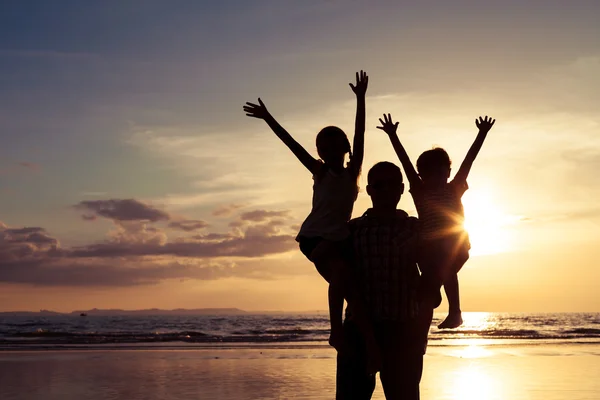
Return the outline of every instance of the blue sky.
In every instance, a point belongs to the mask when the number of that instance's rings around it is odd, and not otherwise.
[[[599,150],[600,4],[596,1],[454,1],[395,2],[389,1],[288,1],[223,2],[161,1],[83,2],[4,1],[0,7],[0,141],[0,221],[10,229],[39,227],[67,253],[108,243],[156,243],[163,247],[189,238],[167,224],[175,220],[205,221],[201,235],[233,233],[245,238],[258,228],[267,239],[276,234],[291,236],[310,208],[310,178],[264,125],[245,117],[240,106],[261,96],[275,116],[312,152],[315,133],[324,125],[336,124],[352,134],[354,103],[348,85],[356,70],[366,69],[371,77],[367,100],[368,120],[365,168],[382,159],[396,161],[390,146],[374,127],[382,112],[391,112],[401,120],[401,131],[412,156],[435,144],[445,146],[458,163],[475,135],[472,120],[483,112],[499,119],[475,166],[471,179],[472,204],[488,201],[488,208],[510,220],[528,221],[499,228],[512,240],[500,254],[475,256],[465,274],[466,293],[472,293],[472,309],[500,309],[506,287],[498,287],[497,300],[485,299],[479,288],[495,274],[506,275],[510,294],[526,293],[513,283],[518,269],[504,271],[485,266],[521,262],[532,267],[528,282],[535,285],[545,264],[561,257],[547,254],[548,247],[578,254],[576,275],[598,281],[593,241],[598,239]],[[65,280],[62,294],[53,293],[42,280],[12,282],[8,263],[2,278],[6,308],[35,308],[43,301],[64,309],[92,306],[238,306],[231,293],[246,293],[241,301],[258,310],[274,303],[286,309],[325,308],[324,285],[290,242],[261,258],[215,258],[201,254],[190,257],[175,252],[156,256],[156,249],[122,262],[130,268],[183,262],[195,273],[172,272],[131,288],[113,288],[107,283],[97,295]],[[104,207],[129,205],[107,201],[136,199],[135,207],[164,210],[170,218],[152,222],[140,219],[134,227],[122,216],[103,217]],[[583,302],[531,302],[531,310],[591,307]],[[245,221],[241,232],[234,231],[243,213],[259,210],[283,214]],[[212,263],[234,266],[226,276],[207,280],[205,268]],[[178,298],[158,304],[148,295],[154,290],[183,293]],[[566,276],[558,264],[549,275],[548,296]],[[75,205],[92,200],[94,221],[82,219]],[[105,268],[103,259],[88,258],[76,268]],[[355,215],[365,210],[370,201],[363,191],[355,208]],[[405,195],[400,205],[414,214],[411,198]],[[213,215],[216,208],[234,206],[229,214]],[[299,287],[293,294],[278,292],[285,285]],[[593,286],[583,286],[572,292],[593,294]],[[118,304],[113,300],[118,292],[129,299]],[[501,234],[489,227],[484,236]]]

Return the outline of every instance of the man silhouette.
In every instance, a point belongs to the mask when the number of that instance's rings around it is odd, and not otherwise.
[[[434,310],[420,307],[417,301],[417,292],[420,276],[417,264],[418,219],[396,208],[404,189],[401,170],[391,162],[380,162],[371,168],[368,174],[367,192],[371,198],[373,207],[369,209],[360,217],[350,221],[355,261],[355,270],[360,285],[359,289],[364,297],[382,355],[380,378],[386,398],[395,399],[418,400],[420,396],[419,389],[428,332]],[[375,387],[375,375],[367,373],[364,341],[352,318],[352,310],[347,308],[344,326],[344,348],[337,354],[336,400],[370,400]]]

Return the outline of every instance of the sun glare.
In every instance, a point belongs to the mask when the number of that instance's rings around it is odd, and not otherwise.
[[[502,388],[500,382],[475,364],[462,367],[457,373],[454,382],[453,399],[460,400],[498,400],[503,398],[502,393]]]
[[[511,242],[510,231],[507,227],[515,222],[515,217],[506,214],[494,203],[493,198],[489,193],[480,191],[473,190],[466,193],[463,198],[463,203],[465,211],[465,228],[469,234],[471,245],[471,249],[470,253],[472,256],[494,254],[509,251],[511,248]]]

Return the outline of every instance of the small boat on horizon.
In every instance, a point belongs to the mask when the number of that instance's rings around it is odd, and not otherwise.
[[[83,317],[87,316],[87,313],[81,313],[80,316]]]

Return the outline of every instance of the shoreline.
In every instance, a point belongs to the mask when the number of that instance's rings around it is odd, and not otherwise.
[[[276,341],[270,342],[187,342],[179,341],[165,342],[161,341],[153,342],[123,343],[56,343],[48,342],[44,343],[22,342],[12,344],[8,341],[0,344],[0,353],[7,352],[64,351],[87,351],[100,350],[121,351],[166,350],[230,350],[243,349],[316,350],[326,350],[331,348],[326,341],[315,340],[315,341],[280,342]],[[566,340],[557,338],[545,339],[497,339],[475,338],[450,339],[429,337],[428,348],[452,348],[470,346],[490,347],[497,348],[515,347],[520,348],[524,347],[557,346],[561,347],[570,346],[600,346],[600,340],[596,338],[586,338],[571,340]]]
[[[243,398],[270,399],[285,399],[298,398],[320,400],[335,398],[335,351],[330,348],[273,348],[235,348],[175,349],[155,348],[110,350],[106,349],[30,351],[21,350],[0,352],[0,399],[54,400],[75,399],[98,400],[139,398],[149,400],[181,400],[193,398],[231,400]],[[462,346],[431,346],[425,356],[421,395],[421,399],[452,400],[591,400],[600,398],[600,344],[555,344],[520,346],[483,346],[476,343],[466,343]],[[379,381],[372,400],[383,400],[384,396]]]

